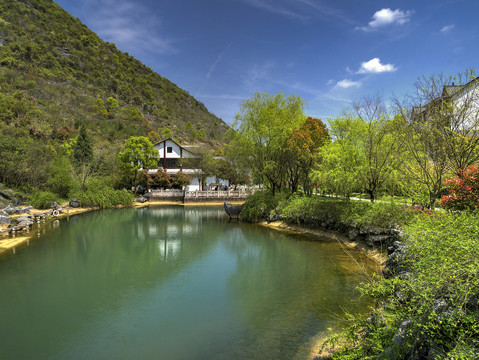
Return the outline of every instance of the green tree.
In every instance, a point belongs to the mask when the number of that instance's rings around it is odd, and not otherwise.
[[[75,143],[73,146],[73,157],[75,165],[81,165],[91,163],[93,159],[93,149],[91,140],[84,125],[81,126],[81,127]]]
[[[155,144],[162,140],[161,136],[155,131],[153,130],[148,133],[148,139],[153,143],[151,144]]]
[[[94,105],[95,109],[97,112],[101,117],[106,117],[108,116],[108,112],[105,106],[103,99],[99,98],[97,98]]]
[[[62,198],[68,198],[70,191],[74,188],[73,173],[73,169],[69,159],[67,155],[60,149],[53,160],[50,165],[48,183],[50,189],[57,194]]]
[[[295,129],[299,128],[306,119],[303,110],[305,102],[299,97],[292,95],[285,97],[283,93],[272,95],[261,93],[255,93],[252,98],[243,101],[240,112],[236,116],[233,126],[237,129],[236,137],[233,144],[234,150],[243,167],[249,167],[254,178],[258,181],[265,184],[274,194],[276,190],[280,190],[286,181],[286,158],[285,143]]]
[[[168,128],[166,127],[161,130],[161,139],[172,138],[173,135],[171,130]]]
[[[377,101],[365,100],[364,104],[356,107],[357,115],[345,114],[329,121],[330,132],[335,144],[330,146],[322,154],[324,165],[321,169],[328,174],[323,180],[327,180],[329,187],[348,197],[352,190],[364,191],[368,193],[372,202],[376,199],[378,192],[382,190],[402,164],[402,137],[395,130],[394,121],[384,112],[381,104]]]
[[[181,165],[183,168],[192,169],[194,170],[196,176],[200,179],[203,184],[206,182],[207,177],[215,176],[216,168],[216,162],[213,157],[213,153],[208,149],[204,147],[199,147],[194,150],[195,157],[185,157],[181,159]]]
[[[319,166],[318,170],[313,171],[313,180],[325,191],[340,195],[349,198],[352,192],[361,190],[359,179],[360,169],[363,163],[363,159],[358,148],[354,146],[351,142],[342,140],[336,140],[321,148],[318,155],[319,159]]]
[[[108,97],[107,100],[107,109],[108,115],[111,119],[112,118],[118,113],[119,109],[119,105],[118,100],[112,97]]]
[[[141,137],[130,137],[125,144],[124,150],[119,153],[117,158],[118,166],[121,176],[125,178],[130,185],[137,187],[138,175],[139,170],[153,169],[157,167],[158,156],[159,156],[158,152],[148,138],[139,136]]]
[[[76,169],[77,175],[79,176],[81,189],[85,191],[85,186],[87,178],[91,175],[94,167],[93,160],[94,155],[92,143],[84,125],[82,125],[80,129],[79,134],[76,139],[76,141],[73,145],[73,163]]]
[[[183,188],[191,183],[190,177],[182,172],[179,172],[171,176],[171,181],[172,179],[171,186],[174,188],[179,189],[183,189]]]

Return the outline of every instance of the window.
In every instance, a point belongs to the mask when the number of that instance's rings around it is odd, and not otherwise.
[[[172,153],[173,151],[172,152],[172,147],[167,147],[167,153]]]
[[[165,167],[167,169],[178,169],[180,168],[180,164],[179,159],[176,158],[172,159],[166,159],[166,162],[164,158],[160,158],[159,162],[158,163],[158,167],[161,168]]]

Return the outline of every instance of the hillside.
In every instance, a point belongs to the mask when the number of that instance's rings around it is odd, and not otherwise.
[[[58,146],[76,136],[81,125],[85,125],[93,140],[95,149],[101,152],[108,166],[113,166],[115,155],[129,136],[149,136],[153,142],[164,136],[171,135],[184,143],[205,143],[213,149],[222,145],[223,136],[228,127],[222,120],[209,112],[204,105],[171,82],[126,53],[119,51],[114,44],[105,42],[76,18],[72,16],[51,0],[0,0],[0,181],[15,186],[26,183],[35,186],[42,181],[50,158]]]

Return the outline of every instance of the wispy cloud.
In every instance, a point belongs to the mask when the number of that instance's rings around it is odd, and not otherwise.
[[[89,0],[84,3],[91,15],[86,19],[87,25],[93,29],[96,33],[105,40],[116,44],[118,48],[124,51],[139,53],[173,54],[178,52],[178,49],[174,47],[172,39],[162,35],[158,25],[162,22],[147,9],[133,0]]]
[[[245,2],[253,6],[272,13],[281,15],[296,19],[303,20],[308,19],[308,16],[300,13],[294,10],[294,3],[292,6],[289,1],[285,1],[261,0],[242,0]]]
[[[359,23],[358,22],[352,19],[347,16],[341,11],[338,9],[328,6],[323,3],[313,2],[315,1],[309,0],[300,0],[298,1],[312,8],[321,13],[330,17],[333,17],[342,21],[343,22],[348,23],[353,25],[357,25]]]
[[[329,18],[337,19],[344,23],[347,23],[353,25],[359,25],[359,23],[346,15],[344,12],[339,9],[314,0],[242,0],[243,2],[260,9],[276,14],[303,21],[307,21],[314,17],[315,13],[325,15]]]
[[[216,60],[212,65],[209,70],[207,74],[206,79],[209,80],[216,67],[218,64],[222,59],[225,53],[223,52],[218,56]]]
[[[453,24],[445,26],[440,30],[441,33],[446,34],[452,31],[455,27],[455,25]]]
[[[275,66],[275,62],[267,61],[260,65],[255,65],[250,68],[242,78],[243,85],[247,88],[254,89],[260,87],[264,87],[264,82],[269,82],[268,77],[269,71]]]
[[[360,74],[371,74],[375,73],[392,72],[396,71],[398,69],[392,64],[381,64],[380,59],[378,58],[374,58],[366,62],[362,62],[360,68],[357,73]]]
[[[409,10],[405,11],[399,9],[393,10],[388,8],[384,8],[377,11],[373,14],[373,20],[368,23],[368,26],[356,27],[357,30],[368,31],[373,31],[379,28],[391,25],[403,25],[411,20],[410,18],[414,12]]]
[[[362,83],[358,81],[353,81],[349,79],[344,79],[336,83],[335,87],[337,88],[341,88],[345,89],[353,87],[357,88],[361,87]]]

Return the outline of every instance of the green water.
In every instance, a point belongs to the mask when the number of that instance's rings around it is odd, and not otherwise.
[[[129,208],[92,212],[63,219],[41,230],[29,246],[0,259],[0,359],[302,359],[308,351],[313,337],[338,323],[346,310],[354,312],[365,311],[367,305],[355,289],[365,274],[337,244],[325,243],[302,236],[295,236],[249,224],[229,222],[222,208],[171,206],[135,209]]]

